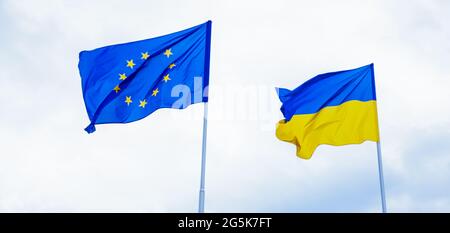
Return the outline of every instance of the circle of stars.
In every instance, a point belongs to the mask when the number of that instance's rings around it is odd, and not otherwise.
[[[131,60],[126,60],[126,67],[131,69],[132,71],[136,65],[137,65],[133,59],[129,59]],[[165,50],[163,54],[166,58],[171,58],[169,57],[173,56],[172,48],[170,48]],[[161,82],[168,83],[171,79],[170,75],[171,74],[167,73],[166,74],[162,76]],[[145,61],[150,58],[150,56],[149,52],[145,51],[146,52],[141,52],[141,60]],[[125,100],[124,101],[127,106],[128,106],[132,105],[133,101],[132,100],[132,96],[125,96]],[[140,108],[144,109],[148,103],[146,99],[142,99],[144,100],[139,100],[139,106]],[[118,74],[120,82],[124,81],[128,78],[126,73],[120,73]],[[152,97],[156,97],[160,91],[159,88],[155,88],[154,90],[153,88],[151,95]],[[113,90],[117,94],[121,91],[120,84],[120,83],[114,87]],[[168,67],[169,70],[172,70],[177,65],[174,63],[170,63]]]

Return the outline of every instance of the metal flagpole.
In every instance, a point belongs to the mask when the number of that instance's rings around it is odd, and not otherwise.
[[[208,103],[207,96],[205,102],[205,96],[202,96],[204,103],[203,131],[202,148],[201,172],[200,188],[199,195],[199,204],[198,213],[204,213],[205,191],[205,178],[206,156],[206,149],[207,129],[208,107]],[[207,23],[206,37],[205,60],[205,78],[203,84],[208,88],[209,83],[210,61],[211,34],[211,28],[212,22],[209,20]],[[207,95],[207,90],[206,93]]]
[[[386,205],[385,191],[384,182],[383,170],[382,161],[381,148],[380,143],[380,139],[377,143],[377,147],[378,163],[379,176],[380,184],[381,199],[382,207],[382,212],[385,213],[387,212]]]
[[[199,195],[199,207],[198,212],[200,213],[204,213],[204,209],[205,189],[205,176],[206,156],[206,148],[207,128],[207,124],[208,106],[208,102],[204,102],[204,109],[203,130],[202,151],[201,172],[200,190]]]
[[[378,106],[377,108],[377,117],[378,137],[377,148],[378,168],[379,175],[380,191],[381,197],[382,211],[383,213],[387,213],[386,202],[385,193],[384,178],[383,171],[382,158],[380,140],[379,120],[378,119]],[[374,82],[375,77],[374,72],[374,65],[372,62],[371,66],[372,70],[373,90],[375,94],[375,98],[376,98],[375,81]]]

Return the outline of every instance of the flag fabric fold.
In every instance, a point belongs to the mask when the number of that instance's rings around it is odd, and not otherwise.
[[[182,109],[192,104],[208,101],[207,92],[209,81],[209,71],[211,20],[205,23],[185,30],[162,36],[145,40],[103,47],[89,51],[80,52],[78,66],[82,82],[82,91],[87,112],[91,123],[85,130],[89,133],[95,132],[95,124],[120,123],[126,123],[136,121],[149,115],[160,108],[169,108]]]
[[[308,160],[320,144],[337,145],[358,144],[368,140],[377,142],[379,138],[377,110],[374,77],[374,65],[370,64],[356,69],[329,73],[321,74],[309,80],[292,91],[282,88],[277,88],[278,95],[282,103],[281,110],[285,118],[277,124],[276,133],[277,139],[295,144],[297,148],[297,156]]]

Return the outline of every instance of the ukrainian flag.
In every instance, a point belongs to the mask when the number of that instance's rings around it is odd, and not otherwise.
[[[297,156],[308,160],[319,145],[324,144],[337,146],[351,144],[359,144],[367,140],[378,142],[379,138],[376,97],[374,78],[374,65],[370,64],[356,69],[322,74],[314,77],[292,91],[287,89],[277,88],[278,94],[282,104],[281,110],[285,118],[277,123],[276,135],[278,139],[295,144],[297,148]]]

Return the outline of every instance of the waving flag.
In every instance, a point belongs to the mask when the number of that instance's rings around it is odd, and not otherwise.
[[[379,138],[377,111],[373,63],[366,66],[351,70],[321,74],[311,79],[295,89],[291,91],[283,88],[278,88],[278,94],[282,104],[281,110],[285,118],[278,123],[276,131],[276,135],[280,140],[292,143],[297,146],[297,156],[305,159],[309,159],[317,147],[322,144],[335,145],[359,144],[367,140],[378,142]]]
[[[209,81],[209,63],[211,22],[209,21],[203,24],[178,32],[155,38],[123,44],[108,46],[89,51],[80,52],[78,65],[82,82],[82,91],[87,112],[91,123],[85,130],[89,133],[95,132],[95,124],[118,123],[126,123],[136,121],[145,117],[160,108],[168,108],[183,109],[191,104],[208,101],[207,94],[207,88]]]

